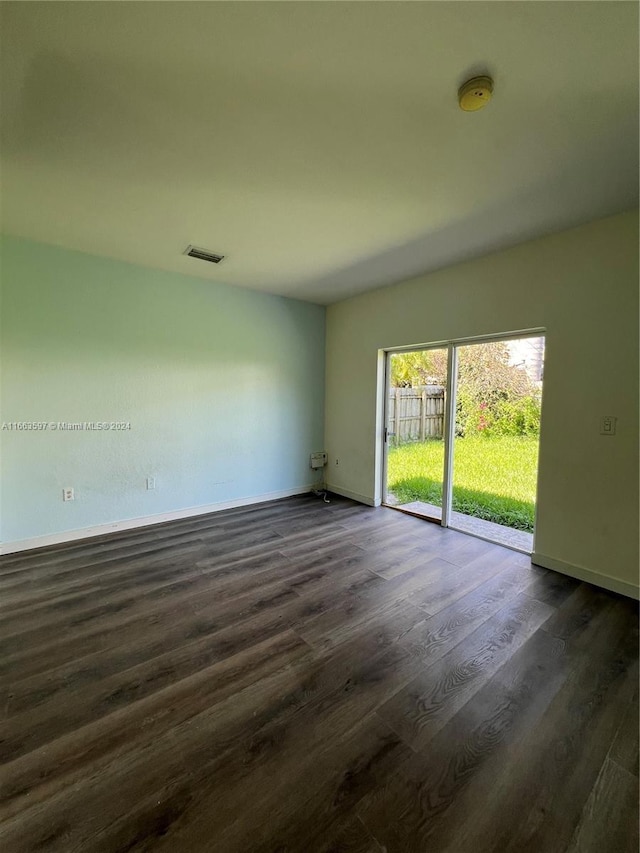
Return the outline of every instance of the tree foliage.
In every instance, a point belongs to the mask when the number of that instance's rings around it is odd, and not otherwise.
[[[436,350],[424,350],[393,354],[391,360],[391,387],[417,387],[432,384],[445,386],[447,369],[447,351],[442,349]]]

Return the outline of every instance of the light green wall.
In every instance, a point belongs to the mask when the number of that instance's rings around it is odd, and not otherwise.
[[[327,361],[326,444],[330,456],[327,480],[334,488],[372,502],[380,499],[379,440],[383,420],[377,398],[380,349],[542,327],[547,329],[542,434],[540,452],[536,553],[553,560],[637,587],[638,581],[638,215],[628,212],[329,306],[327,318]],[[598,433],[601,415],[618,416],[618,435],[606,438]]]
[[[3,543],[107,523],[303,487],[313,481],[308,463],[309,452],[323,449],[325,308],[293,300],[265,295],[179,274],[161,272],[14,238],[2,239],[1,421],[131,421],[130,432],[0,432],[2,473],[1,534]],[[74,486],[76,501],[62,503],[61,489]],[[146,491],[146,476],[157,477],[156,490]]]

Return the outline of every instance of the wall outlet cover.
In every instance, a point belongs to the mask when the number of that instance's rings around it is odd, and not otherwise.
[[[616,430],[617,418],[614,416],[605,416],[601,418],[600,427],[600,434],[605,435],[616,435]]]

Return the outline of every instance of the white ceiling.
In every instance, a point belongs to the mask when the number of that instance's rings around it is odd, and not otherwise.
[[[638,198],[638,5],[630,2],[68,3],[2,2],[2,226],[9,233],[151,266],[324,303],[634,206]],[[494,101],[481,113],[465,114],[457,108],[456,88],[468,74],[487,70],[495,79]],[[228,256],[219,268],[181,255],[188,242]]]

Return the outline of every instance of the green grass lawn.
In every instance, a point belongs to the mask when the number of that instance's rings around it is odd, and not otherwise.
[[[452,505],[454,510],[513,528],[533,532],[538,455],[538,437],[503,436],[493,437],[474,436],[455,439],[454,474]],[[423,442],[410,443],[388,450],[388,488],[402,504],[418,500],[441,506],[444,445],[443,440],[430,440]]]

